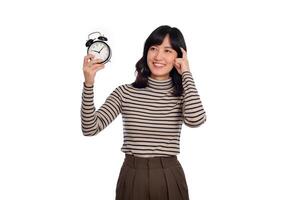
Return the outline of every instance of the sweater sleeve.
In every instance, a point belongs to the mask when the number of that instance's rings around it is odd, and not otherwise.
[[[190,71],[186,71],[182,73],[182,82],[184,91],[183,94],[183,102],[182,107],[183,121],[186,126],[193,128],[198,127],[206,121],[206,113],[204,109],[194,82],[192,75]]]
[[[88,86],[83,82],[82,102],[81,107],[81,128],[84,136],[93,136],[97,134],[110,124],[121,112],[121,92],[118,86],[107,98],[103,105],[97,110],[95,109],[94,102],[94,86]]]

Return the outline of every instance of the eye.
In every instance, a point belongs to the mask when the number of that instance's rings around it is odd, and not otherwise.
[[[157,49],[155,47],[151,47],[150,46],[149,50],[153,51]]]
[[[171,50],[165,50],[165,52],[169,53],[173,53],[172,52]]]

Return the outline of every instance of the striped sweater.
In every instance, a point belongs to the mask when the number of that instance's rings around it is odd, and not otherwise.
[[[94,136],[104,129],[121,113],[123,121],[123,135],[124,139],[121,151],[125,153],[140,157],[145,157],[168,156],[180,154],[180,135],[183,122],[187,127],[198,127],[206,121],[206,114],[194,83],[192,75],[190,71],[186,71],[182,73],[182,81],[184,92],[180,97],[174,97],[171,93],[174,87],[171,78],[164,80],[158,80],[148,77],[148,86],[144,88],[135,88],[130,84],[121,85],[114,89],[100,108],[96,110],[94,104],[94,97],[93,86],[88,86],[83,83],[82,101],[81,110],[81,127],[84,136]]]

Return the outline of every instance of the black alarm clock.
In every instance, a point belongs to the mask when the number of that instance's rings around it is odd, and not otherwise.
[[[100,63],[107,63],[110,59],[112,54],[110,46],[104,41],[107,41],[107,38],[100,34],[102,33],[99,32],[93,32],[88,35],[88,40],[86,43],[87,50],[87,54],[92,54],[94,55],[96,59],[100,59],[103,61]],[[96,34],[98,33],[99,36],[98,37],[90,38],[92,34]]]

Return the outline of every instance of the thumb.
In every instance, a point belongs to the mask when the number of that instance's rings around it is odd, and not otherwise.
[[[101,65],[96,68],[96,72],[97,72],[105,67],[105,65]]]
[[[174,64],[176,68],[180,68],[180,66],[181,66],[179,62],[174,62]]]
[[[179,74],[181,74],[181,70],[180,65],[176,63],[175,65],[174,63],[174,66]]]

